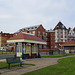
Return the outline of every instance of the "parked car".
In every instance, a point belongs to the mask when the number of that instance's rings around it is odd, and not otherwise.
[[[1,50],[2,51],[7,51],[7,48],[5,47],[1,47],[0,51]]]

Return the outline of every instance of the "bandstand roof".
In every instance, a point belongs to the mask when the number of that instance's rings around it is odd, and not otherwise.
[[[10,43],[23,42],[33,43],[40,44],[46,44],[46,42],[38,37],[34,35],[26,33],[21,33],[17,35],[12,37],[6,41],[8,42],[6,43]]]

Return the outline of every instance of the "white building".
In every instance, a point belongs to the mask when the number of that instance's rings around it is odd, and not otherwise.
[[[72,40],[75,41],[75,27],[74,29],[70,28],[68,30],[68,40]]]
[[[66,27],[60,22],[55,26],[54,30],[55,32],[55,41],[56,43],[63,42],[67,41],[68,35],[68,31]]]

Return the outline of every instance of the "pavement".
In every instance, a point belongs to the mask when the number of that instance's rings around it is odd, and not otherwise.
[[[0,54],[0,60],[5,59],[10,57],[14,57],[15,54]]]
[[[42,58],[30,59],[24,60],[23,59],[24,63],[35,64],[35,66],[27,65],[23,65],[23,67],[12,67],[12,69],[6,69],[8,68],[4,69],[0,69],[0,73],[3,73],[0,75],[19,75],[29,72],[39,69],[52,65],[59,63],[57,61],[62,58],[70,57],[75,56],[75,55],[71,55],[73,56],[60,57],[56,58]],[[4,59],[2,60],[0,60],[1,61],[7,61]]]

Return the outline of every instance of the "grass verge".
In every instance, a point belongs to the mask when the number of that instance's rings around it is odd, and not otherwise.
[[[75,75],[75,57],[68,57],[66,58],[65,58],[58,60],[58,64],[53,65],[46,67],[45,68],[34,71],[24,74],[21,75]]]
[[[0,69],[7,68],[8,66],[9,65],[5,62],[0,62]],[[20,63],[15,63],[17,64],[11,64],[11,68],[12,67],[15,66],[13,67],[20,65]],[[35,66],[35,64],[32,64],[22,63],[22,65],[30,65]]]
[[[4,51],[0,51],[0,54],[15,54],[15,52]]]
[[[75,55],[73,54],[57,54],[53,55],[48,55],[40,56],[45,58],[48,57],[62,57],[71,55]]]

